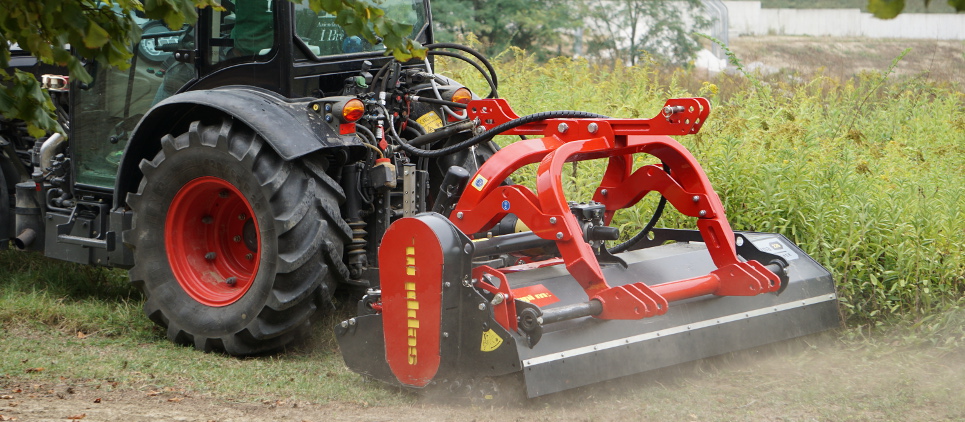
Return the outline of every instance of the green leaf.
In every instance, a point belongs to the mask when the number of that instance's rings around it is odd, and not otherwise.
[[[904,8],[905,3],[904,0],[869,0],[868,5],[868,10],[876,17],[880,19],[892,19],[899,15]]]
[[[102,27],[93,21],[89,21],[85,37],[84,38],[84,45],[88,48],[92,49],[101,47],[107,43],[110,39],[110,34]]]
[[[948,0],[948,4],[954,8],[955,8],[956,12],[965,12],[965,0]]]

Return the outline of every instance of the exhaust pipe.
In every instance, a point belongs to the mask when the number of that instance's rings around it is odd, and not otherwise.
[[[62,144],[63,146],[68,139],[59,133],[55,133],[40,145],[39,162],[39,171],[42,173],[47,172],[52,167],[53,159],[60,151]]]
[[[17,248],[21,250],[24,250],[32,244],[35,240],[37,236],[37,232],[30,228],[28,228],[22,231],[14,240],[14,243]]]
[[[16,185],[15,226],[13,233],[19,233],[14,242],[16,247],[22,250],[40,251],[44,250],[44,210],[42,206],[44,191],[34,182],[21,182]]]

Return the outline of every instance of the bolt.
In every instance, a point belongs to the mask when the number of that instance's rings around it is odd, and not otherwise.
[[[481,303],[478,305],[478,309],[481,311],[487,310],[486,309],[487,307],[485,303]]]
[[[564,236],[562,232],[557,232],[556,234],[556,238],[560,240],[562,240]]]
[[[444,282],[444,287],[448,288],[451,287],[451,283],[449,282]]]
[[[602,189],[600,193],[601,193],[602,196],[607,196],[608,194],[608,190],[606,189]]]
[[[342,328],[347,328],[348,326],[348,322],[346,321],[342,321],[340,325],[341,325]]]
[[[587,130],[592,134],[592,133],[596,133],[598,129],[598,127],[597,123],[591,123],[587,126]]]
[[[352,326],[356,325],[356,319],[354,318],[352,318],[348,320],[349,325],[353,325]]]
[[[252,253],[249,253],[245,255],[245,259],[250,261],[253,260],[254,257]]]
[[[562,134],[567,132],[568,130],[568,125],[565,123],[560,123],[558,126],[558,132]]]
[[[229,191],[227,190],[221,190],[218,194],[219,197],[222,198],[228,198],[229,194]]]
[[[699,215],[701,217],[707,216],[705,215],[707,214],[706,210],[700,210]]]
[[[693,202],[695,203],[699,202],[699,196],[696,195],[692,197]]]
[[[211,216],[203,216],[201,220],[203,224],[212,224],[213,222],[213,217]]]
[[[236,284],[237,280],[237,278],[232,276],[226,279],[225,282],[227,284],[230,286],[234,286]]]
[[[214,261],[216,258],[216,253],[214,252],[209,252],[205,254],[204,258],[208,261]]]
[[[240,214],[239,213],[238,218],[240,221],[243,221],[248,217],[244,214]]]
[[[458,212],[457,214],[457,218],[459,219],[463,219],[464,215],[464,213],[462,212]]]
[[[236,242],[240,242],[242,241],[242,237],[237,235],[233,237],[233,241]]]
[[[447,338],[449,337],[449,333],[447,332],[443,332],[442,335],[443,338]]]
[[[544,321],[543,318],[544,317],[537,317],[536,322],[541,325],[542,325]]]
[[[557,222],[557,218],[555,217],[551,217],[549,220],[550,224],[556,224]]]

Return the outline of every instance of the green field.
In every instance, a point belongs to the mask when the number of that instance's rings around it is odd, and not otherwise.
[[[592,111],[617,117],[653,117],[668,97],[705,96],[713,102],[711,117],[698,135],[679,138],[696,155],[723,201],[734,229],[783,233],[834,273],[847,328],[838,334],[845,341],[861,341],[884,331],[904,344],[952,348],[965,345],[965,258],[965,94],[960,86],[919,77],[894,77],[887,68],[846,79],[778,74],[766,77],[738,74],[710,78],[691,71],[671,71],[652,66],[607,68],[565,58],[539,65],[525,55],[509,51],[496,60],[501,96],[510,100],[519,114],[565,109]],[[62,377],[100,383],[109,378],[128,386],[165,385],[227,397],[240,391],[254,398],[294,395],[336,401],[394,403],[405,398],[394,391],[371,386],[344,368],[328,328],[338,317],[322,318],[315,339],[281,358],[237,360],[174,346],[141,313],[141,295],[127,284],[125,272],[60,263],[14,251],[0,252],[0,376],[51,383]],[[625,236],[637,232],[650,217],[653,198],[616,216]],[[581,162],[568,186],[575,198],[588,193],[588,185],[600,179],[601,166]],[[474,69],[450,67],[445,72],[484,93]],[[669,211],[660,222],[663,227],[692,227],[693,221]],[[340,313],[351,314],[355,304],[342,302]],[[518,179],[527,181],[528,169]]]

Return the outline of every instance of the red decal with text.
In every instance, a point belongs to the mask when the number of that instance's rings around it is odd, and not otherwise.
[[[514,289],[512,291],[515,298],[519,300],[527,302],[540,307],[559,302],[559,298],[553,295],[544,285],[540,284],[531,286]]]

